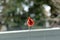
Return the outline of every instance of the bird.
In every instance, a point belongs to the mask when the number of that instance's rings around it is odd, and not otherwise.
[[[28,17],[27,21],[27,25],[28,27],[32,27],[34,24],[34,20],[30,17]]]

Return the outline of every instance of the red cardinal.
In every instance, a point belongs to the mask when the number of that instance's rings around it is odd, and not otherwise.
[[[34,20],[29,17],[28,18],[27,23],[28,27],[32,27],[34,24]]]

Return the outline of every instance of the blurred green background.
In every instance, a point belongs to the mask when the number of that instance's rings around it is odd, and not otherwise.
[[[44,4],[51,6],[49,3],[51,1],[43,0],[0,0],[0,15],[1,13],[0,18],[1,25],[5,25],[6,26],[8,30],[16,30],[20,29],[18,30],[28,29],[28,27],[26,23],[27,22],[27,18],[30,16],[35,22],[34,26],[31,28],[33,29],[46,28],[45,24],[46,26],[46,19],[48,19],[48,18],[44,13],[44,8],[41,6]],[[53,23],[51,20],[48,20],[50,24]],[[51,16],[52,17],[53,16],[54,19],[54,15]],[[59,15],[59,17],[60,17],[60,16]]]

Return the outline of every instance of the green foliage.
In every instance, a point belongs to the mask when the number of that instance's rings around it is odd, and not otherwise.
[[[31,15],[32,13],[36,15],[34,17],[33,20],[34,18],[37,25],[38,27],[38,25],[41,26],[42,24],[42,27],[45,21],[44,20],[42,21],[41,20],[41,19],[45,19],[45,15],[43,13],[43,9],[42,5],[47,3],[45,3],[45,0],[29,0],[28,2],[25,2],[25,0],[9,0],[9,2],[4,5],[4,8],[2,14],[3,12],[5,16],[6,15],[5,19],[5,23],[12,26],[24,26],[22,25],[27,26],[23,24],[26,22],[26,21],[29,15],[30,17],[30,13]],[[29,6],[29,11],[27,12],[25,12],[23,8],[21,3],[23,3],[27,5],[29,5],[31,1],[35,2],[34,3],[34,5],[30,7]],[[21,12],[17,12],[17,8],[21,9],[19,10],[23,12],[22,16],[20,13]],[[13,22],[12,23],[11,18],[13,18]],[[38,21],[40,21],[42,22],[39,22],[38,24]],[[11,17],[11,15],[12,15],[12,16]]]

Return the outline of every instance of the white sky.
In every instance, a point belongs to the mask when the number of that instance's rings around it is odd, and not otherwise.
[[[47,15],[47,16],[51,16],[51,11],[50,13],[51,7],[47,5],[43,5],[45,11]]]

